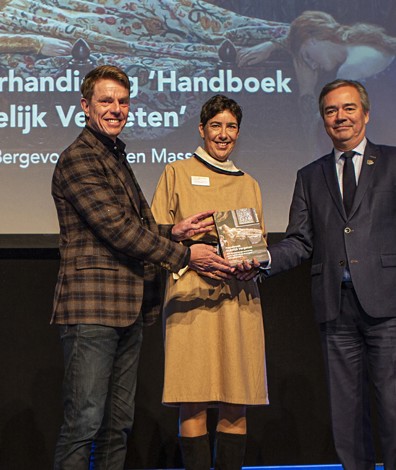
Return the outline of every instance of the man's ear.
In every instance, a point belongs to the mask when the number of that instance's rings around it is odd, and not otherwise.
[[[89,106],[88,102],[86,98],[81,98],[80,100],[80,104],[82,109],[84,113],[87,118],[89,117]]]

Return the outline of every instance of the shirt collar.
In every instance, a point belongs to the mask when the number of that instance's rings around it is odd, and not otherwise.
[[[365,148],[367,143],[367,140],[365,136],[363,139],[355,148],[351,149],[352,150],[357,154],[360,155],[364,155]],[[341,156],[344,152],[334,148],[334,153],[336,161],[337,162],[340,160]]]
[[[118,158],[119,158],[119,155],[124,153],[125,151],[126,144],[117,137],[115,142],[110,138],[100,133],[88,126],[86,126],[86,129],[90,131],[108,150]]]
[[[210,164],[212,166],[219,169],[228,172],[234,173],[239,173],[242,171],[241,170],[237,168],[231,160],[227,160],[223,162],[217,160],[210,156],[203,148],[199,146],[195,151],[194,153],[203,160]]]

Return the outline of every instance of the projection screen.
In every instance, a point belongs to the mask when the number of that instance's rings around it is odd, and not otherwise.
[[[119,66],[129,75],[131,82],[131,106],[128,124],[120,137],[127,143],[128,159],[149,202],[158,179],[166,164],[179,159],[189,158],[201,141],[198,132],[200,107],[210,96],[219,93],[232,97],[242,106],[244,114],[238,144],[232,156],[234,163],[257,179],[262,189],[266,224],[269,232],[285,232],[296,172],[301,167],[331,150],[331,143],[324,131],[317,107],[317,96],[323,84],[338,77],[360,80],[368,89],[372,104],[367,135],[375,143],[396,144],[396,56],[395,9],[392,0],[338,2],[265,0],[221,1],[185,0],[103,0],[96,2],[81,0],[4,0],[0,5],[0,234],[54,234],[59,231],[51,193],[51,178],[58,156],[76,137],[84,125],[84,117],[79,106],[79,87],[84,74],[96,65],[111,64]]]

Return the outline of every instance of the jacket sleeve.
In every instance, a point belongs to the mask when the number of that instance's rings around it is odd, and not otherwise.
[[[188,255],[188,250],[181,245],[161,236],[146,228],[138,213],[132,207],[132,203],[124,186],[116,174],[105,164],[105,160],[97,156],[95,149],[81,147],[72,151],[68,150],[63,154],[54,174],[53,183],[53,194],[58,206],[67,205],[65,212],[74,211],[78,216],[80,223],[88,225],[92,233],[110,248],[128,257],[160,265],[171,271],[177,271],[184,265]]]
[[[289,220],[285,238],[280,242],[270,246],[269,250],[271,257],[271,264],[270,275],[274,275],[297,266],[305,260],[310,259],[313,249],[313,233],[310,209],[305,194],[302,174],[299,170],[297,177],[290,209]]]

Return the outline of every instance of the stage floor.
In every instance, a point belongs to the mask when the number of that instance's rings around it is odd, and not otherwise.
[[[338,464],[334,464],[330,465],[306,465],[284,466],[271,466],[249,467],[243,467],[243,470],[342,470],[342,466]],[[384,468],[382,464],[377,464],[376,470],[383,470]],[[184,470],[182,469],[156,469],[159,470]]]
[[[286,466],[276,466],[254,467],[242,467],[246,470],[342,470],[342,466],[338,464],[331,465],[308,465]],[[375,470],[383,470],[383,465],[378,463]]]

